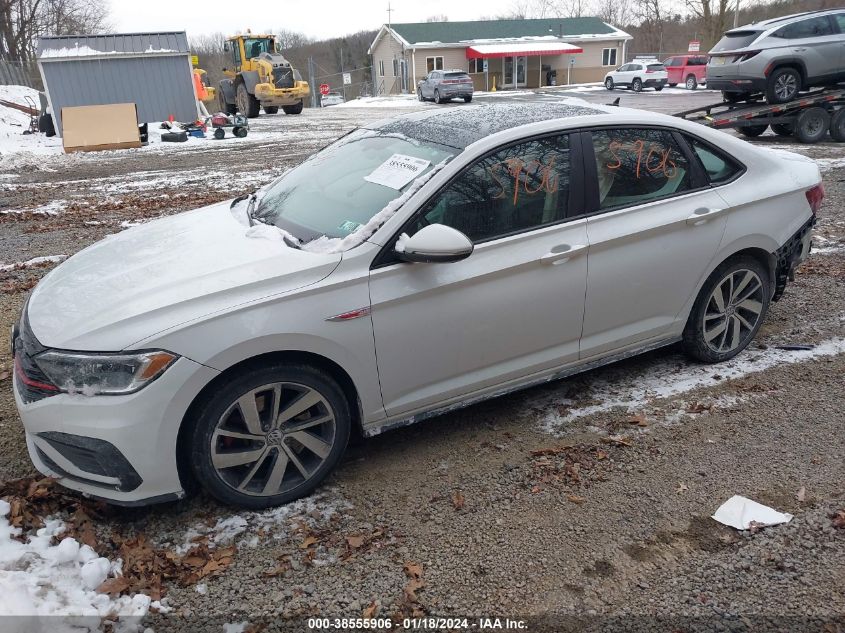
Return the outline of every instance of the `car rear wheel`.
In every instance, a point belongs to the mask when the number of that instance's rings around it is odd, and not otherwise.
[[[831,120],[827,111],[821,107],[811,107],[801,112],[797,117],[795,121],[795,126],[794,135],[801,143],[816,143],[823,139],[829,129]]]
[[[631,85],[633,91],[637,92],[641,92],[643,87],[641,79],[637,78],[634,78]]]
[[[463,97],[465,103],[470,103],[472,100],[472,95],[468,95]]]
[[[763,134],[766,130],[768,126],[766,125],[755,125],[753,126],[749,126],[739,127],[738,130],[741,134],[747,137],[757,137]]]
[[[686,79],[685,86],[687,90],[695,90],[698,85],[695,75],[689,75]]]
[[[668,86],[671,87],[675,87],[679,84],[675,83],[669,83]]]
[[[749,256],[742,256],[725,261],[709,277],[701,290],[691,313],[683,335],[683,345],[686,353],[700,361],[708,363],[721,362],[736,356],[752,341],[762,324],[768,309],[771,295],[768,273],[758,260]]]
[[[443,101],[439,92],[439,90],[435,90],[434,93],[434,99],[435,103],[439,104],[443,103]]]
[[[614,86],[614,81],[611,77],[607,77],[605,80],[605,85],[606,89],[610,91],[614,90],[615,84]]]
[[[750,96],[750,94],[746,92],[731,92],[723,91],[722,94],[723,100],[729,103],[738,103],[747,100]]]
[[[656,88],[654,88],[656,92],[659,92],[663,90],[664,86],[660,85],[656,86],[654,87]]]
[[[829,130],[831,137],[838,142],[845,142],[845,108],[842,108],[835,113],[831,119]]]
[[[771,74],[767,82],[766,91],[766,98],[768,103],[773,104],[785,103],[795,98],[800,90],[802,81],[799,71],[790,67],[777,69],[773,74]]]
[[[351,431],[351,416],[348,403],[337,383],[326,373],[307,365],[280,364],[272,366],[256,367],[237,376],[217,390],[200,409],[190,435],[190,460],[196,478],[209,494],[224,503],[252,509],[261,509],[289,502],[311,493],[335,467],[344,452]]]

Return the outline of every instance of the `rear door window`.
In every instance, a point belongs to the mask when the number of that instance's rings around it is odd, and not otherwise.
[[[692,189],[692,180],[689,162],[670,131],[657,129],[620,128],[591,131],[598,179],[599,209],[606,210],[641,204],[679,194]]]
[[[832,16],[835,24],[838,28],[839,33],[845,33],[845,13],[839,13]]]
[[[813,18],[802,20],[786,26],[780,29],[786,39],[800,39],[825,36],[833,34],[833,28],[831,22],[827,16],[819,16]]]

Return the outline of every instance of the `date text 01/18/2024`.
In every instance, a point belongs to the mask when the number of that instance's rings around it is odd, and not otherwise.
[[[307,622],[307,630],[371,630],[375,631],[384,630],[430,631],[444,630],[448,631],[457,630],[527,630],[527,624],[524,620],[497,617],[463,618],[428,617],[405,618],[400,622],[395,622],[388,618],[309,618]]]

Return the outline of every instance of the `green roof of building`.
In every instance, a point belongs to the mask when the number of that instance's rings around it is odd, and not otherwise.
[[[455,43],[470,40],[534,37],[589,35],[611,35],[619,32],[595,16],[575,18],[541,19],[514,19],[479,21],[452,22],[392,23],[391,28],[410,44],[429,42]]]

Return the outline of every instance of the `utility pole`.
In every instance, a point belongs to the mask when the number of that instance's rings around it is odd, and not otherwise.
[[[340,60],[341,72],[342,90],[344,102],[346,101],[346,85],[344,75],[344,68],[343,51],[341,46],[340,51]]]
[[[736,28],[738,27],[739,9],[740,0],[736,0],[736,7],[734,15],[733,27]]]
[[[317,108],[316,85],[314,71],[314,66],[313,57],[309,56],[308,61],[308,67],[309,85],[311,96],[311,107]]]

